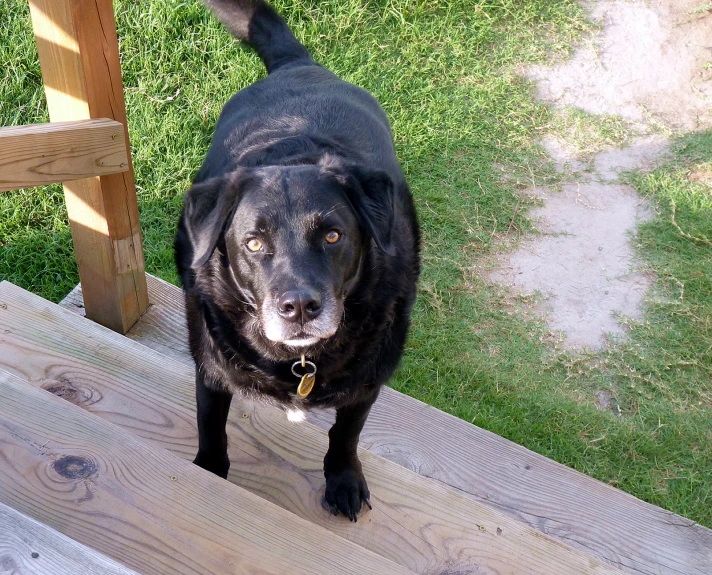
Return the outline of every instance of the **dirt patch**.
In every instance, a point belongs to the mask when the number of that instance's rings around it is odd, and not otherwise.
[[[502,267],[490,274],[490,279],[504,283],[523,293],[541,292],[545,299],[541,307],[552,328],[566,333],[565,344],[570,347],[599,347],[605,343],[608,334],[623,334],[623,329],[616,317],[620,314],[636,318],[640,316],[640,303],[651,282],[651,275],[635,271],[629,233],[640,221],[650,217],[649,208],[630,187],[615,183],[616,171],[629,165],[631,158],[644,154],[640,149],[636,154],[616,154],[611,150],[596,157],[593,164],[600,168],[591,174],[579,172],[581,181],[564,184],[560,192],[544,188],[529,190],[544,199],[544,206],[531,211],[529,215],[536,220],[542,235],[524,242],[516,252],[501,257]]]
[[[676,129],[693,130],[711,123],[710,104],[712,97],[712,21],[710,3],[702,0],[662,0],[632,1],[618,0],[583,3],[592,18],[603,26],[603,33],[592,39],[564,64],[552,67],[540,66],[532,67],[527,75],[538,83],[540,99],[579,108],[594,114],[615,114],[647,126],[656,120]]]
[[[650,209],[632,188],[621,183],[619,173],[631,169],[650,170],[667,158],[668,144],[662,133],[712,126],[712,4],[695,0],[595,1],[585,4],[592,18],[602,23],[601,33],[583,46],[568,62],[551,67],[535,66],[527,74],[538,83],[540,98],[564,106],[571,106],[596,114],[619,115],[634,123],[636,135],[626,148],[610,148],[591,157],[573,153],[565,140],[550,136],[541,141],[559,171],[570,176],[559,191],[538,187],[526,191],[543,199],[545,205],[530,212],[542,234],[526,239],[518,251],[500,257],[500,267],[489,275],[490,279],[505,283],[520,293],[541,293],[544,299],[541,310],[554,329],[564,332],[566,347],[598,348],[606,344],[609,334],[622,334],[621,316],[640,318],[643,298],[652,281],[651,274],[637,270],[630,236],[640,222],[650,217]]]
[[[712,188],[712,169],[699,167],[694,169],[690,172],[688,176],[688,180],[692,182],[698,182]]]
[[[620,418],[621,415],[621,408],[615,395],[612,391],[604,390],[598,390],[596,393],[596,399],[595,406],[602,411],[609,411]]]

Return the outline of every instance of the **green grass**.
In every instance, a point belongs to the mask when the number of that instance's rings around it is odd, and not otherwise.
[[[534,182],[541,185],[558,178],[536,140],[545,128],[574,129],[583,143],[592,135],[601,140],[623,137],[623,129],[614,119],[598,124],[579,114],[562,119],[534,100],[532,87],[515,73],[522,65],[565,53],[589,27],[574,0],[323,0],[281,0],[275,3],[320,63],[376,94],[392,121],[399,156],[415,196],[424,232],[423,275],[406,356],[392,384],[398,389],[658,505],[712,527],[709,477],[712,473],[710,319],[710,246],[681,236],[670,220],[671,199],[675,201],[677,222],[688,235],[712,237],[708,186],[685,180],[686,166],[709,164],[709,135],[682,140],[677,162],[648,176],[630,176],[637,187],[661,207],[656,219],[642,228],[638,240],[642,257],[657,274],[656,295],[643,322],[631,325],[631,338],[613,350],[581,357],[553,350],[547,329],[506,294],[480,278],[473,265],[493,252],[495,238],[513,237],[529,229],[526,200],[516,192]],[[207,148],[221,105],[232,93],[264,75],[261,64],[250,50],[238,44],[195,1],[115,1],[130,131],[149,271],[175,283],[171,244],[182,197]],[[78,281],[60,187],[52,187],[0,195],[0,276],[57,302]],[[46,120],[36,55],[30,33],[25,0],[6,0],[0,7],[0,125]],[[597,392],[607,390],[620,406],[620,416],[594,407]]]
[[[570,154],[580,159],[590,159],[596,154],[610,147],[623,147],[632,136],[633,131],[626,121],[617,116],[607,115],[593,115],[576,108],[564,107],[552,111],[552,119],[547,129],[547,133],[557,136],[566,143],[566,147]]]

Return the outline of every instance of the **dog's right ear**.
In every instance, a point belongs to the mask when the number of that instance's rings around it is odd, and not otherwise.
[[[239,190],[242,186],[243,170],[239,170],[224,177],[212,178],[193,185],[186,194],[183,216],[184,225],[188,235],[193,252],[192,267],[197,268],[203,265],[211,256],[220,238],[224,234],[226,226],[239,200]]]

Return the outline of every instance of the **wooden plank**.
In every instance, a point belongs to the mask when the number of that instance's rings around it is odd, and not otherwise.
[[[35,575],[137,575],[138,574],[107,557],[24,515],[5,505],[0,503],[0,574],[14,574],[31,573]]]
[[[190,366],[194,366],[188,346],[188,337],[185,317],[183,293],[180,289],[150,274],[146,274],[149,295],[151,304],[142,317],[125,335],[129,338],[160,353]],[[60,303],[59,305],[81,316],[85,317],[82,287],[78,284]]]
[[[230,457],[233,465],[228,479],[306,519],[418,573],[475,573],[526,574],[620,573],[593,558],[561,544],[447,486],[429,480],[362,449],[360,455],[371,490],[374,510],[363,514],[357,524],[329,515],[320,505],[323,494],[322,462],[328,440],[325,433],[313,425],[289,423],[284,412],[270,405],[242,401],[236,398],[229,420]],[[183,457],[193,458],[197,445],[192,367],[159,354],[124,337],[120,337],[6,282],[0,285],[0,366],[28,381],[80,405],[91,412]]]
[[[712,531],[674,514],[639,500],[619,490],[583,475],[494,434],[451,416],[391,389],[385,387],[370,415],[361,437],[361,445],[372,452],[425,476],[454,487],[479,501],[575,548],[593,555],[630,573],[699,575],[712,573]],[[190,365],[181,289],[148,275],[149,293],[154,304],[146,315],[127,335],[139,342]],[[315,411],[309,414],[308,420],[325,429],[334,421],[332,413]],[[74,311],[81,311],[81,290],[73,290],[61,304]]]
[[[411,572],[301,519],[260,498],[221,479],[164,450],[149,447],[146,442],[109,423],[6,372],[0,370],[0,459],[0,501],[110,556],[145,575],[225,573],[298,575],[326,574],[405,574]]]
[[[30,8],[51,121],[55,122],[95,118],[110,118],[122,124],[127,157],[128,169],[122,173],[77,180],[63,184],[88,318],[123,334],[136,322],[148,305],[144,268],[144,259],[135,187],[133,177],[112,0],[30,0]]]
[[[0,192],[121,172],[128,170],[128,158],[123,126],[118,122],[107,119],[97,119],[39,124],[0,128]]]

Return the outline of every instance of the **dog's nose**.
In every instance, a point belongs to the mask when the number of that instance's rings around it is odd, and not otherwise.
[[[304,322],[316,318],[321,312],[321,298],[319,293],[314,290],[292,290],[284,292],[279,298],[277,304],[279,313],[281,317],[289,321],[295,322],[300,321]]]

